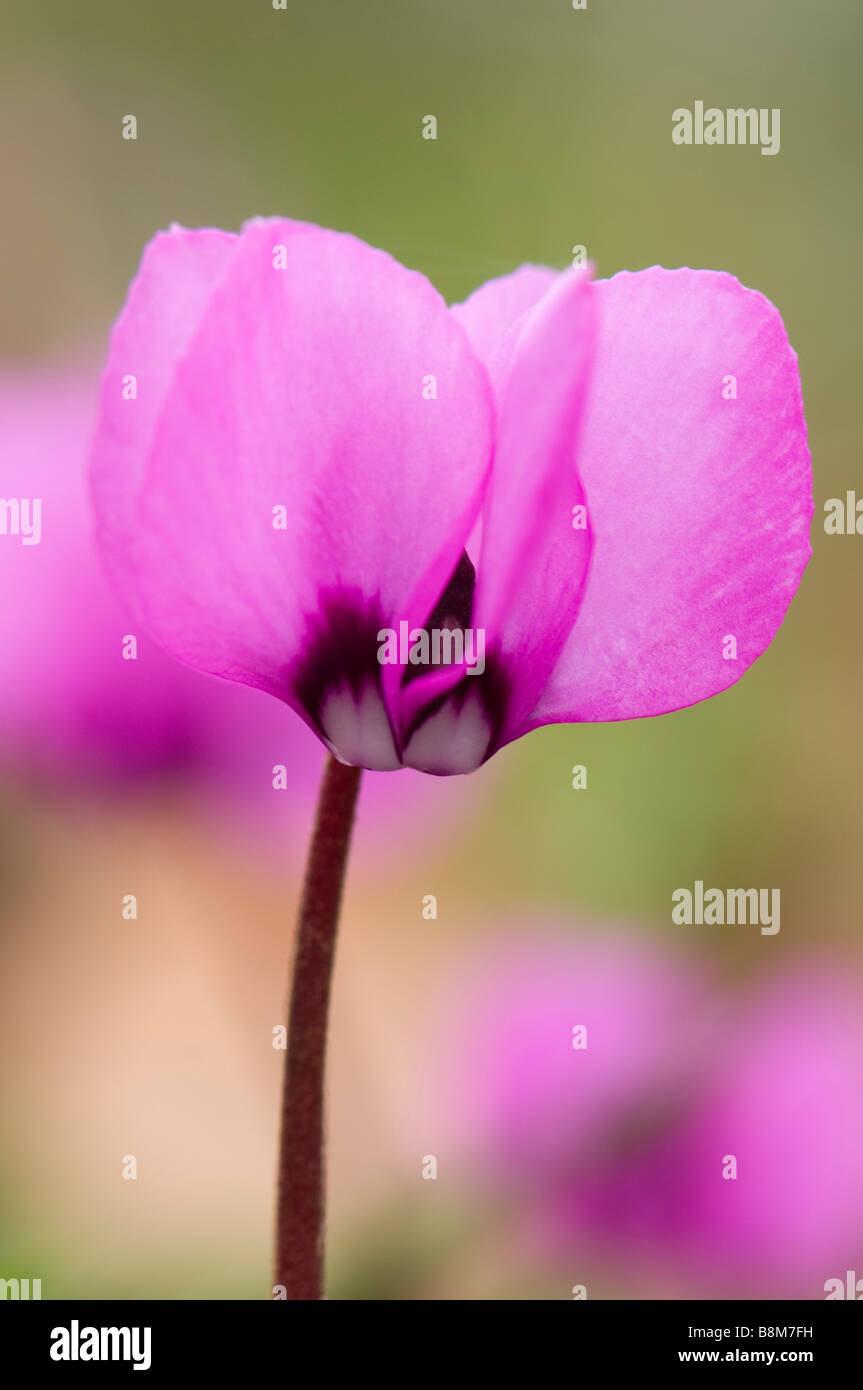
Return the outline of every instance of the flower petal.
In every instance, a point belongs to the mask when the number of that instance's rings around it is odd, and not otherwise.
[[[104,560],[112,573],[121,578],[128,568],[130,548],[134,548],[137,529],[136,500],[144,478],[153,437],[178,364],[188,348],[213,291],[240,244],[237,235],[213,229],[187,230],[174,224],[168,232],[159,232],[144,250],[138,274],[132,283],[123,311],[113,328],[107,365],[102,375],[98,435],[91,468],[92,489]]]
[[[533,726],[547,722],[613,720],[659,714],[706,699],[733,684],[767,647],[779,627],[810,555],[808,532],[812,509],[811,471],[797,363],[778,311],[763,297],[722,272],[654,269],[597,282],[601,326],[593,382],[577,465],[587,493],[595,546],[590,576],[574,628],[532,719]]]
[[[480,286],[462,303],[451,306],[451,311],[465,327],[474,352],[485,365],[495,386],[504,384],[508,363],[507,341],[510,329],[543,298],[560,277],[560,271],[524,263],[514,272],[487,282]]]
[[[590,558],[591,538],[585,510],[585,497],[576,469],[577,442],[591,371],[595,334],[595,294],[588,269],[573,269],[560,275],[549,292],[510,329],[497,353],[498,429],[494,468],[485,503],[473,625],[486,630],[488,647],[499,659],[507,680],[507,708],[500,743],[521,734],[574,623]]]

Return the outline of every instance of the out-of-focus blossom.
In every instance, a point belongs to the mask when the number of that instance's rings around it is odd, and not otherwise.
[[[35,510],[40,522],[34,542],[8,532],[0,537],[0,753],[4,764],[34,778],[47,777],[62,787],[82,778],[121,778],[184,769],[202,758],[204,734],[198,714],[201,688],[124,615],[103,574],[92,543],[85,474],[86,454],[94,417],[94,377],[59,368],[27,372],[7,366],[0,376],[0,495]],[[137,638],[137,660],[123,659],[124,637]]]
[[[439,775],[471,772],[506,744],[543,724],[653,716],[708,698],[733,684],[775,636],[810,554],[811,473],[797,363],[776,308],[725,273],[655,268],[593,284],[587,271],[529,268],[485,285],[452,312],[425,278],[355,238],[275,217],[249,222],[240,235],[175,227],[151,241],[112,336],[94,448],[93,481],[100,545],[119,590],[166,649],[191,666],[267,691],[291,707],[341,760],[379,771],[408,766]]]
[[[863,1020],[860,978],[819,961],[801,962],[776,979],[719,988],[686,964],[638,938],[589,939],[524,933],[460,968],[461,993],[447,1003],[453,1044],[447,1054],[450,1098],[462,1134],[468,1136],[474,1165],[493,1177],[497,1191],[518,1199],[530,1233],[563,1258],[590,1249],[625,1266],[631,1261],[701,1295],[824,1298],[827,1281],[863,1275]],[[573,1028],[585,1027],[584,1047],[572,1048]]]
[[[591,1226],[626,1247],[660,1251],[692,1276],[742,1296],[823,1298],[828,1279],[845,1280],[849,1269],[863,1277],[863,986],[858,975],[813,960],[753,989],[741,1008],[728,1007],[721,1037],[691,1112],[655,1143],[633,1149],[585,1193],[573,1183],[560,1202],[576,1221],[587,1212]]]
[[[449,1045],[446,1053],[451,1105],[458,1118],[457,1129],[501,1183],[527,1191],[541,1202],[574,1174],[591,1172],[668,1114],[688,1094],[697,1070],[710,1008],[704,977],[697,969],[635,934],[608,928],[593,937],[569,929],[539,926],[515,934],[507,930],[490,946],[459,964],[459,981],[447,995]]]

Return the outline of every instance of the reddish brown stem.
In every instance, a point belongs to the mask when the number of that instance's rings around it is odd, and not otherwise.
[[[361,772],[329,757],[324,770],[302,895],[293,964],[282,1107],[278,1179],[275,1285],[285,1288],[276,1295],[294,1300],[317,1300],[323,1297],[324,1195],[324,1084],[328,1010],[337,926],[350,837]]]

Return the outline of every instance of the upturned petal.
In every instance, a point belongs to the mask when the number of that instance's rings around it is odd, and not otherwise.
[[[547,267],[525,264],[510,274],[488,281],[479,287],[462,303],[451,306],[451,311],[465,327],[475,353],[486,366],[499,399],[507,377],[514,338],[510,331],[551,289],[560,277],[560,272]]]
[[[623,719],[664,713],[714,695],[734,683],[770,643],[780,625],[810,555],[811,471],[797,362],[778,311],[763,297],[722,272],[653,269],[597,282],[600,328],[593,382],[577,462],[587,495],[595,545],[589,579],[574,627],[534,714],[532,723]]]
[[[502,743],[521,734],[576,619],[591,556],[591,539],[585,494],[575,466],[581,423],[589,394],[596,334],[595,289],[588,269],[568,271],[557,277],[551,289],[505,333],[501,345],[491,353],[499,411],[494,467],[485,502],[474,623],[487,632],[493,655],[505,674],[506,708],[498,743]],[[538,288],[537,276],[530,276],[523,288]]]

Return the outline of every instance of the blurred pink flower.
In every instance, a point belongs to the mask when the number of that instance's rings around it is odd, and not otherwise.
[[[30,371],[6,365],[0,377],[0,438],[3,498],[38,500],[42,534],[35,545],[11,534],[0,537],[0,573],[4,598],[0,620],[0,739],[3,763],[31,777],[46,776],[61,784],[82,777],[117,777],[186,767],[202,756],[201,731],[195,716],[200,685],[143,636],[137,661],[122,659],[123,638],[131,629],[106,581],[92,545],[85,472],[88,440],[95,416],[95,390],[86,373],[59,368]]]
[[[621,1264],[663,1273],[663,1284],[706,1296],[824,1298],[826,1281],[863,1273],[863,1018],[859,1007],[863,984],[855,972],[813,961],[799,963],[775,981],[755,984],[743,996],[711,986],[703,974],[644,941],[616,936],[609,943],[544,933],[508,938],[503,947],[461,963],[454,1000],[448,991],[448,1098],[454,1129],[471,1151],[473,1168],[491,1176],[498,1194],[519,1196],[527,1238],[562,1256],[600,1250]],[[570,1037],[576,1024],[587,1028],[587,1047],[574,1051]]]
[[[576,1174],[591,1172],[680,1101],[696,1077],[709,1014],[709,996],[701,972],[665,950],[633,933],[604,929],[600,937],[562,928],[543,927],[495,937],[495,944],[459,961],[459,981],[447,989],[448,1045],[446,1056],[451,1108],[457,1117],[457,1130],[502,1183],[524,1189],[542,1202]]]
[[[3,499],[40,499],[41,535],[37,544],[23,544],[21,535],[0,534],[0,579],[4,600],[0,614],[0,766],[8,774],[63,790],[137,783],[141,777],[180,778],[202,797],[220,823],[256,846],[279,854],[306,847],[309,798],[314,794],[323,754],[319,741],[278,704],[253,691],[197,673],[168,657],[124,612],[102,570],[94,547],[86,474],[89,440],[95,421],[96,391],[92,373],[65,363],[35,370],[7,364],[0,370],[0,449]],[[377,779],[364,793],[365,812],[359,834],[372,840],[426,843],[461,815],[456,788],[440,783],[420,801],[414,794],[420,773],[400,779]],[[122,659],[123,638],[137,635],[138,660]],[[273,768],[286,768],[284,791],[273,789]]]
[[[776,309],[725,273],[657,268],[593,284],[586,271],[527,268],[485,286],[451,312],[427,280],[352,237],[280,218],[247,223],[241,235],[174,228],[151,241],[112,336],[94,451],[93,482],[100,543],[119,590],[166,649],[191,666],[262,689],[286,702],[341,760],[382,771],[407,766],[438,774],[470,772],[505,744],[542,724],[656,715],[706,698],[732,685],[774,638],[809,557],[811,477],[797,364]],[[401,632],[451,630],[488,643],[482,671],[461,659],[380,662],[381,634]]]
[[[691,1113],[654,1144],[630,1153],[585,1194],[572,1186],[569,1196],[573,1217],[585,1212],[605,1234],[631,1246],[662,1248],[670,1259],[688,1264],[695,1278],[728,1280],[740,1296],[823,1298],[825,1282],[854,1270],[863,1278],[863,1077],[863,981],[854,973],[813,960],[752,991],[741,1009],[727,1012],[725,1027]],[[736,1161],[736,1178],[722,1177],[730,1157]]]

